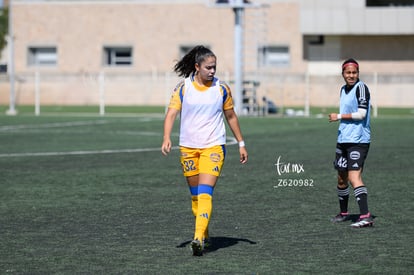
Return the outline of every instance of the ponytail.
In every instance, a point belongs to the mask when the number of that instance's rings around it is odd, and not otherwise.
[[[200,65],[207,57],[211,57],[211,56],[215,57],[215,54],[209,49],[201,45],[195,47],[189,52],[179,61],[178,61],[174,67],[174,71],[180,76],[187,77],[196,72],[195,65],[195,64],[199,64]]]

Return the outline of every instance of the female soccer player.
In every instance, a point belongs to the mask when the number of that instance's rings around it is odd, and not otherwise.
[[[239,145],[240,160],[241,164],[247,163],[248,155],[240,128],[238,118],[233,108],[233,103],[230,89],[226,84],[215,77],[216,69],[216,56],[212,51],[203,46],[197,46],[175,64],[174,71],[180,76],[186,77],[176,87],[171,98],[164,122],[164,136],[161,148],[162,154],[166,155],[171,151],[172,143],[170,138],[174,122],[180,112],[180,132],[179,143],[181,155],[180,159],[184,175],[188,184],[192,198],[192,211],[195,218],[195,232],[191,247],[194,256],[202,256],[204,247],[208,240],[208,226],[212,210],[212,198],[214,189],[225,159],[225,150],[226,134],[223,114]]]
[[[358,228],[372,226],[374,221],[368,209],[367,194],[367,190],[361,178],[364,162],[367,156],[370,144],[370,94],[368,88],[363,82],[359,80],[359,64],[353,59],[348,59],[342,65],[342,74],[345,84],[340,91],[340,113],[331,113],[329,116],[329,122],[340,121],[336,149],[336,156],[334,165],[338,172],[338,181],[337,190],[339,201],[340,213],[330,220],[333,222],[342,222],[349,219],[348,204],[349,195],[348,182],[350,182],[354,190],[354,194],[359,206],[360,212],[360,216],[358,220],[350,225],[351,227]]]

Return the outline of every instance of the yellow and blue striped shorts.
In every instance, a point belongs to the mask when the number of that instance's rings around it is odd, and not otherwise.
[[[191,148],[180,146],[180,151],[181,155],[180,160],[183,170],[183,173],[185,177],[197,175],[201,173],[210,175],[219,176],[223,165],[226,151],[225,145],[219,145],[208,148]]]

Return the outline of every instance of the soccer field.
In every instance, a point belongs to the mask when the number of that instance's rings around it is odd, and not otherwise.
[[[412,116],[374,118],[372,122],[373,138],[363,177],[368,189],[370,210],[375,217],[375,226],[371,228],[351,229],[349,223],[333,224],[328,220],[339,212],[336,191],[336,175],[333,164],[338,123],[328,123],[327,118],[308,118],[242,117],[240,121],[249,153],[249,163],[243,166],[239,164],[237,146],[229,144],[224,169],[214,193],[213,211],[210,228],[213,245],[203,257],[192,257],[189,245],[193,232],[190,195],[181,172],[178,151],[174,150],[168,157],[162,156],[159,149],[162,141],[163,116],[146,114],[101,116],[85,115],[38,116],[22,115],[11,117],[0,115],[0,274],[319,274],[412,274],[414,269],[414,224],[413,211],[414,120]],[[349,208],[352,214],[358,214],[358,208],[352,195]],[[176,126],[174,138],[175,146],[178,139],[178,131]]]

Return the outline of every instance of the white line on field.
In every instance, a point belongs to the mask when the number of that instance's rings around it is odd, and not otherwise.
[[[102,154],[124,153],[149,152],[150,151],[160,151],[160,148],[144,148],[140,149],[127,149],[111,150],[107,150],[85,151],[81,151],[59,152],[45,152],[23,153],[16,153],[4,154],[0,154],[0,157],[20,157],[41,156],[54,156],[75,155],[81,155]],[[176,149],[175,146],[174,149]]]
[[[131,153],[148,152],[159,151],[162,149],[159,147],[155,148],[150,148],[130,149],[108,150],[81,151],[59,152],[44,152],[22,153],[18,153],[0,154],[0,158],[15,157],[21,157],[44,156],[57,156],[78,155],[82,155],[103,154],[126,153]],[[227,145],[232,145],[237,144],[237,140],[233,137],[228,139]],[[176,146],[171,149],[175,150],[180,147]]]
[[[113,122],[104,120],[97,120],[89,121],[91,120],[87,121],[80,121],[58,122],[52,123],[38,124],[34,124],[12,125],[8,125],[0,126],[0,132],[4,132],[9,131],[27,129],[39,129],[52,128],[75,127],[80,126],[97,125],[101,125],[110,123],[114,123]],[[145,118],[141,118],[137,119],[137,122],[150,122],[158,119],[143,117]]]
[[[7,131],[14,130],[29,129],[48,128],[69,127],[80,126],[95,125],[99,125],[108,123],[107,121],[103,120],[98,120],[96,121],[83,121],[67,122],[63,122],[49,123],[43,124],[23,125],[10,125],[0,126],[0,131]]]

